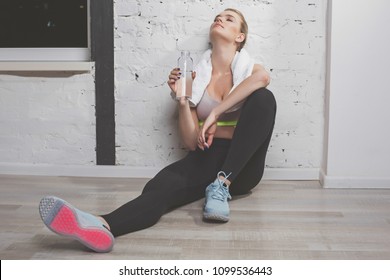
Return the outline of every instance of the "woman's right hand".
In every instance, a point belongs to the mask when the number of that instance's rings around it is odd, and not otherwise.
[[[177,93],[176,82],[179,78],[180,80],[180,74],[181,76],[180,69],[178,68],[174,68],[170,73],[169,77],[168,82],[167,82],[171,90],[176,96]]]

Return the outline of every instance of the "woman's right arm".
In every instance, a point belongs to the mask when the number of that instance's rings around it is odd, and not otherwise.
[[[179,128],[181,137],[184,144],[189,150],[194,151],[197,146],[197,140],[199,132],[199,127],[197,114],[195,108],[190,108],[188,100],[183,98],[178,102],[179,110]]]
[[[196,149],[199,131],[198,117],[197,116],[196,109],[189,106],[189,101],[184,97],[178,101],[179,119],[179,128],[181,137],[184,144],[188,149],[192,151]],[[180,76],[180,72],[178,68],[174,68],[171,72],[169,76],[168,84],[174,94],[176,95],[176,82]]]

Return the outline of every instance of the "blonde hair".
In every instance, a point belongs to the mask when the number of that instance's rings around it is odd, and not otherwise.
[[[233,8],[228,8],[224,10],[227,11],[231,11],[239,15],[239,16],[241,20],[241,25],[240,32],[243,33],[244,33],[245,37],[243,41],[240,44],[237,49],[239,51],[243,48],[246,42],[248,34],[248,25],[243,14],[238,10]]]

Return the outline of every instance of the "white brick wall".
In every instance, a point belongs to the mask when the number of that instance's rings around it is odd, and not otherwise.
[[[185,49],[191,50],[196,61],[208,45],[208,29],[215,15],[228,7],[237,8],[243,12],[249,24],[250,33],[247,48],[254,58],[272,72],[272,81],[269,87],[275,94],[278,102],[278,112],[275,130],[267,160],[267,166],[273,168],[319,168],[322,154],[324,112],[325,30],[326,0],[266,1],[164,1],[152,0],[148,1],[116,0],[115,7],[115,42],[116,88],[117,164],[129,166],[143,166],[160,168],[184,155],[177,132],[176,113],[175,104],[169,99],[169,90],[166,83],[168,73],[175,65],[180,50]]]
[[[0,163],[13,164],[43,164],[66,165],[95,165],[95,133],[94,84],[93,73],[88,74],[78,75],[67,77],[35,77],[8,75],[0,75]]]
[[[262,62],[271,71],[272,79],[270,88],[276,96],[278,103],[277,121],[266,164],[272,168],[319,168],[322,155],[325,57],[325,26],[326,0],[297,0],[293,1],[277,0],[260,1],[206,0],[171,1],[163,0],[115,0],[115,40],[116,124],[117,164],[129,167],[143,167],[158,169],[182,157],[185,152],[180,144],[177,128],[175,103],[171,101],[166,83],[168,72],[174,67],[180,50],[191,49],[195,61],[208,45],[208,29],[215,15],[227,7],[235,7],[243,12],[249,24],[250,32],[247,49],[257,61]],[[65,77],[25,77],[0,74],[0,163],[68,165],[79,166],[93,166],[95,162],[95,134],[94,73]]]

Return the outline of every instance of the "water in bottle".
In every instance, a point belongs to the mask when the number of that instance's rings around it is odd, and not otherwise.
[[[182,51],[180,56],[178,60],[178,66],[180,69],[181,74],[180,79],[177,80],[176,85],[177,92],[176,99],[181,99],[179,98],[184,97],[188,99],[192,97],[192,86],[193,78],[192,80],[193,64],[193,60],[190,55],[190,51]]]

